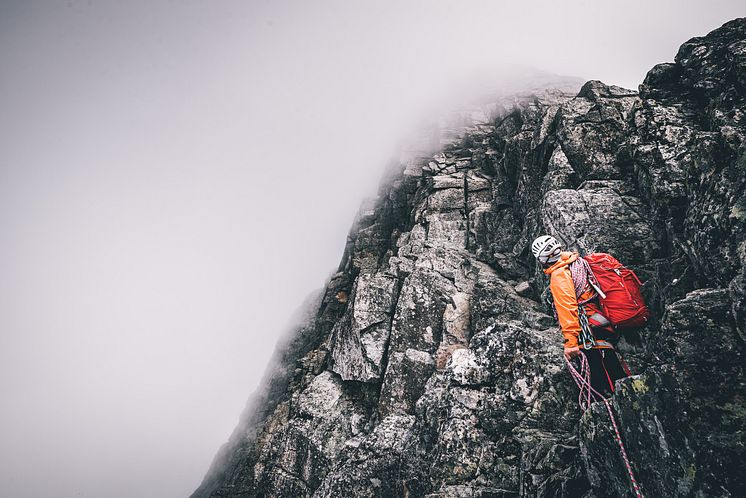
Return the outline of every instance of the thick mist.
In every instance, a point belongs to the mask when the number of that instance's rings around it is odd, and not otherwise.
[[[200,482],[219,446],[227,440],[250,393],[257,387],[277,341],[298,306],[327,279],[341,258],[347,232],[362,199],[375,193],[383,169],[395,154],[398,140],[434,111],[495,91],[521,86],[542,71],[636,88],[652,65],[671,60],[680,44],[743,14],[742,1],[661,2],[335,1],[90,1],[30,2],[5,0],[0,5],[0,454],[0,495],[12,497],[186,497]]]

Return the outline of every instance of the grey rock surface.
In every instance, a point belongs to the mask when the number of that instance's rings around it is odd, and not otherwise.
[[[445,118],[435,150],[412,147],[386,175],[377,198],[363,205],[351,230],[339,269],[319,295],[309,300],[307,316],[279,349],[262,391],[257,393],[193,497],[413,497],[446,498],[530,496],[541,497],[632,497],[605,406],[597,403],[581,417],[575,387],[561,358],[562,338],[542,296],[547,283],[529,252],[530,241],[548,232],[576,251],[608,251],[633,268],[644,281],[643,292],[655,316],[647,328],[622,340],[619,347],[636,375],[618,382],[612,405],[642,492],[648,497],[746,497],[746,389],[744,385],[746,296],[746,19],[736,19],[705,36],[684,43],[673,62],[653,67],[637,92],[590,80],[577,93],[549,89],[507,98]]]

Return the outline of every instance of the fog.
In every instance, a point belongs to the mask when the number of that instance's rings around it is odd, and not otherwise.
[[[671,60],[680,44],[744,13],[741,1],[676,2],[520,1],[220,1],[34,2],[2,0],[0,8],[0,495],[11,497],[185,497],[198,486],[219,446],[227,440],[250,393],[256,389],[278,337],[295,309],[314,290],[323,285],[340,260],[347,232],[362,198],[372,195],[398,140],[430,112],[520,77],[530,68],[636,88],[652,65]]]

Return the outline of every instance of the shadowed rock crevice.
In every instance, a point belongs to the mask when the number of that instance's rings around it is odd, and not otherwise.
[[[637,375],[618,382],[613,404],[641,490],[648,496],[745,496],[746,482],[740,465],[746,456],[746,417],[743,375],[746,323],[746,20],[740,19],[682,45],[674,62],[653,67],[637,92],[591,80],[573,91],[548,89],[507,97],[446,115],[421,141],[437,148],[409,146],[399,162],[390,166],[376,198],[364,203],[350,232],[338,271],[309,304],[311,311],[277,352],[277,362],[194,497],[418,497],[441,498],[530,496],[547,497],[627,497],[631,491],[604,406],[595,406],[580,418],[576,390],[564,366],[560,333],[542,298],[547,284],[528,247],[537,235],[550,232],[572,250],[610,252],[634,269],[645,282],[643,292],[655,316],[646,329],[626,336],[618,346]]]

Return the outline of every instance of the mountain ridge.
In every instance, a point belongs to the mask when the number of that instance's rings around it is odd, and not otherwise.
[[[613,403],[635,473],[645,496],[736,496],[746,494],[746,483],[737,463],[744,458],[746,415],[744,408],[743,361],[746,325],[746,19],[734,19],[707,35],[684,42],[673,61],[652,67],[637,92],[591,80],[575,94],[551,89],[509,97],[445,119],[437,133],[406,152],[382,182],[377,199],[361,208],[350,232],[339,268],[322,291],[309,296],[306,316],[276,353],[263,390],[254,395],[229,441],[222,447],[194,497],[285,496],[333,497],[422,496],[437,498],[531,496],[576,497],[629,496],[629,484],[602,405],[579,416],[576,390],[562,362],[561,337],[541,298],[546,284],[527,247],[536,235],[547,231],[578,252],[607,251],[635,269],[645,283],[643,291],[655,315],[643,333],[626,337],[618,347],[637,376],[620,381]]]

